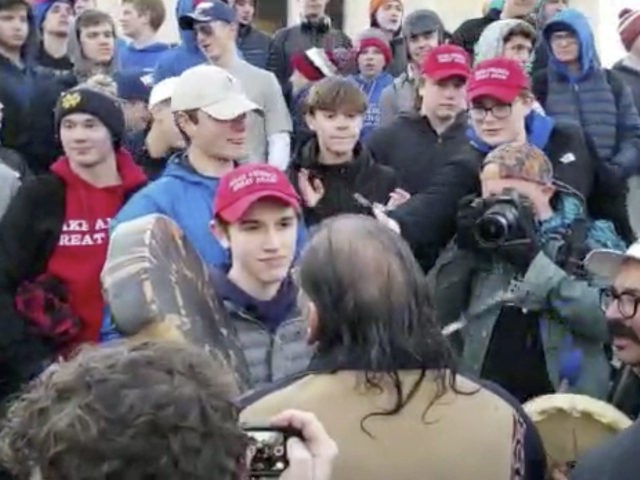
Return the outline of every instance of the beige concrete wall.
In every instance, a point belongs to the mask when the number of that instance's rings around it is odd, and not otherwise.
[[[573,5],[582,10],[589,18],[594,29],[601,54],[605,63],[609,64],[621,54],[620,44],[615,31],[617,20],[617,13],[621,3],[629,3],[629,0],[572,0]],[[446,26],[452,31],[464,20],[480,15],[482,0],[405,0],[407,13],[419,8],[430,8],[435,10],[441,15]],[[368,26],[368,8],[369,0],[344,0],[345,8],[345,31],[352,36]],[[160,32],[160,38],[165,41],[174,42],[178,40],[177,24],[174,13],[176,0],[164,0],[167,7],[168,18]],[[300,0],[261,0],[272,2],[288,2],[288,23],[295,23],[299,17]],[[120,0],[97,0],[100,8],[118,16]]]

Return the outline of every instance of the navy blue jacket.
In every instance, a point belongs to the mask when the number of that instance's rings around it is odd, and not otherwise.
[[[240,25],[237,38],[237,46],[246,61],[251,64],[259,68],[266,68],[271,42],[271,37],[265,33],[250,25]]]
[[[35,22],[30,8],[28,12],[29,34],[21,53],[23,66],[19,67],[7,58],[0,54],[0,102],[4,107],[2,128],[0,128],[0,145],[25,153],[30,140],[30,120],[29,111],[38,75],[35,70],[35,57],[38,48]]]

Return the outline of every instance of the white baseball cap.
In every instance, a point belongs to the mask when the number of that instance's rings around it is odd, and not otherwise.
[[[640,239],[630,246],[625,253],[613,250],[604,249],[591,252],[585,259],[585,265],[588,271],[594,276],[606,279],[608,281],[613,281],[617,275],[623,262],[627,260],[633,260],[640,261]]]
[[[152,89],[150,93],[148,105],[150,109],[164,101],[171,99],[178,79],[178,77],[171,77],[163,80],[156,84]]]
[[[174,112],[200,109],[217,120],[230,120],[250,111],[261,109],[247,97],[239,81],[225,70],[213,65],[200,65],[185,71],[178,77],[171,100],[171,110]]]

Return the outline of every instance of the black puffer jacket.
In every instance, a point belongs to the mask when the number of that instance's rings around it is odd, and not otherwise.
[[[398,184],[397,176],[391,168],[375,163],[369,152],[360,144],[356,145],[353,160],[345,164],[339,165],[324,165],[319,163],[319,149],[317,141],[314,137],[304,144],[290,164],[288,172],[290,180],[299,193],[298,174],[301,169],[308,169],[312,177],[320,179],[325,190],[324,196],[314,208],[304,208],[304,218],[308,225],[313,225],[331,216],[348,213],[357,214],[371,214],[371,210],[359,204],[353,196],[357,192],[370,201],[385,204],[389,198],[389,194],[397,188]]]
[[[314,47],[330,50],[338,48],[352,48],[351,39],[342,31],[332,28],[329,20],[326,18],[318,22],[311,22],[307,21],[297,25],[281,29],[276,32],[270,47],[267,63],[267,69],[273,72],[282,86],[288,81],[292,73],[290,62],[293,55],[303,52]]]
[[[492,9],[483,17],[469,19],[463,22],[452,34],[451,43],[460,46],[466,50],[473,59],[474,56],[474,51],[475,45],[486,27],[495,21],[500,19],[501,11],[497,9]]]
[[[424,188],[428,186],[437,168],[446,160],[453,157],[459,152],[467,148],[468,141],[465,133],[467,126],[466,115],[461,114],[451,126],[440,135],[432,128],[427,118],[414,114],[408,114],[399,117],[390,124],[379,128],[373,131],[366,143],[376,161],[394,169],[399,177],[400,187],[412,194],[416,194]]]

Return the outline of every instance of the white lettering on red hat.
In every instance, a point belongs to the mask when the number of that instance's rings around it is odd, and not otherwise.
[[[243,174],[231,180],[229,184],[229,189],[234,192],[237,192],[242,189],[257,184],[276,184],[278,180],[276,175],[274,173],[261,170],[255,170]]]
[[[480,69],[476,71],[475,76],[475,80],[485,80],[489,79],[500,80],[507,80],[509,77],[511,72],[508,69],[495,67],[489,67],[491,68]]]
[[[438,63],[457,63],[466,64],[466,59],[464,55],[459,53],[444,53],[436,55],[436,59]]]

